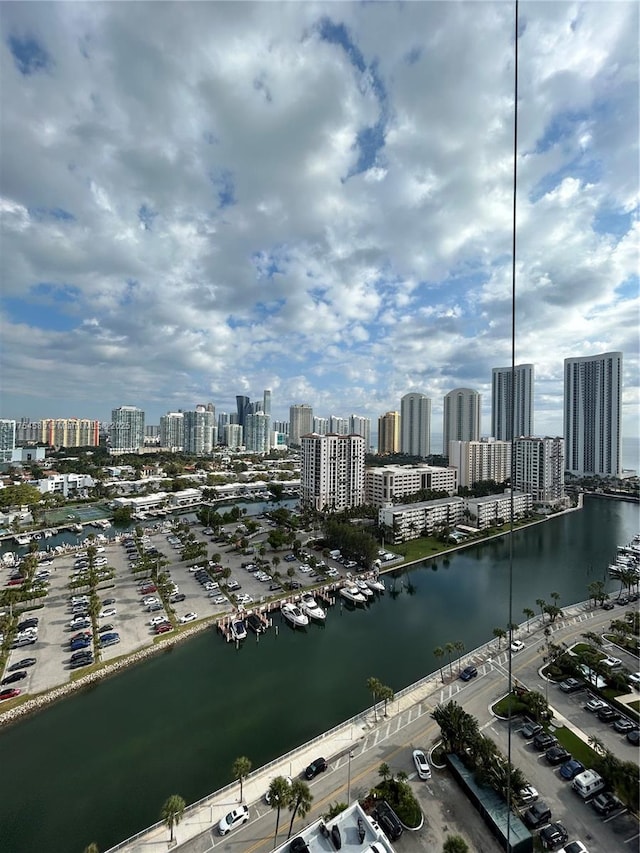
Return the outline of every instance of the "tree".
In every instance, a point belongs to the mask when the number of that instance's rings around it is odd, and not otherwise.
[[[297,814],[299,813],[301,817],[305,817],[310,810],[313,799],[308,784],[301,779],[295,779],[292,783],[288,805],[289,809],[292,813],[288,834],[288,839],[291,835],[294,821]]]
[[[277,776],[271,782],[268,791],[268,799],[271,808],[276,810],[276,824],[274,838],[274,848],[276,845],[281,809],[288,804],[291,793],[291,784],[284,776]]]
[[[434,656],[439,662],[439,666],[442,684],[444,681],[442,666],[440,662],[443,657],[445,653],[443,647],[437,646],[433,651]]]
[[[97,843],[93,842],[91,843],[85,847],[83,853],[99,853],[99,849]]]
[[[391,687],[386,685],[382,685],[379,694],[380,698],[384,701],[384,716],[387,717],[387,703],[394,700],[394,692]]]
[[[541,615],[541,616],[544,623],[544,617],[546,601],[542,598],[538,598],[537,600],[536,598],[536,604],[540,607]]]
[[[507,635],[505,630],[499,627],[493,628],[493,636],[498,639],[498,649],[502,648],[501,647],[501,642]]]
[[[526,607],[523,610],[523,614],[527,619],[528,622],[527,627],[527,632],[530,633],[530,620],[535,616],[535,612],[532,608]]]
[[[469,848],[465,840],[459,835],[451,835],[446,838],[442,849],[442,853],[468,853]]]
[[[161,814],[162,819],[170,830],[170,841],[174,840],[173,828],[180,823],[186,806],[185,800],[177,794],[172,794],[166,801],[163,806]]]
[[[373,698],[374,716],[375,721],[377,722],[377,702],[383,686],[380,680],[374,676],[367,679],[366,686],[371,693]]]
[[[390,778],[392,778],[392,774],[389,766],[385,761],[378,767],[378,774],[383,780],[385,782]]]
[[[452,667],[451,658],[452,654],[455,650],[455,645],[451,642],[447,642],[445,645],[445,650],[447,654],[450,673],[450,676],[452,676]]]
[[[232,769],[233,778],[240,782],[240,800],[242,803],[243,795],[243,782],[246,777],[251,771],[252,767],[252,763],[249,758],[242,756],[235,759]]]
[[[454,644],[455,651],[458,652],[459,655],[457,664],[458,672],[460,672],[460,661],[461,657],[465,650],[465,646],[464,642],[460,641],[456,641]]]

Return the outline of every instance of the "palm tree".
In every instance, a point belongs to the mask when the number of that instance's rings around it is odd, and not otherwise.
[[[240,782],[240,802],[242,802],[243,796],[243,782],[246,777],[251,771],[252,767],[252,763],[249,758],[242,756],[237,758],[236,758],[232,766],[232,773],[234,779]]]
[[[375,721],[377,722],[377,702],[380,695],[380,692],[383,686],[379,679],[375,677],[369,677],[367,680],[366,685],[368,689],[372,694],[373,698],[374,716]]]
[[[440,662],[443,657],[445,653],[442,647],[438,646],[433,650],[433,654],[436,659]],[[442,683],[444,683],[443,671],[441,663],[439,663],[440,674]]]
[[[530,621],[535,615],[535,611],[528,607],[523,608],[523,614],[527,619],[527,632],[530,633]]]
[[[186,805],[185,800],[177,794],[172,794],[165,802],[162,808],[161,815],[162,819],[170,830],[170,841],[174,840],[173,828],[179,824],[184,812]]]
[[[455,645],[451,642],[447,642],[445,645],[445,650],[447,654],[448,658],[449,668],[450,672],[450,676],[452,676],[452,672],[451,657],[452,654],[455,650]]]
[[[383,779],[383,783],[387,781],[387,779],[392,778],[392,774],[391,770],[389,766],[385,761],[378,767],[378,775]]]
[[[493,636],[498,639],[498,649],[502,648],[501,647],[501,643],[502,639],[506,637],[507,635],[505,630],[499,627],[493,628]]]
[[[468,853],[469,848],[463,837],[459,835],[450,835],[445,839],[442,850],[442,853]]]
[[[380,697],[384,702],[384,716],[387,717],[387,703],[394,700],[394,692],[391,687],[383,684],[379,693]]]
[[[98,845],[94,842],[91,843],[85,847],[83,853],[99,853],[99,850]]]
[[[461,641],[457,641],[453,644],[455,649],[459,654],[458,660],[457,664],[458,672],[460,672],[460,661],[461,657],[465,650],[465,643]]]
[[[305,817],[310,810],[313,799],[310,789],[307,783],[299,779],[293,781],[290,791],[290,796],[288,806],[292,814],[287,838],[291,836],[294,820],[299,811],[301,817]]]
[[[545,599],[540,598],[536,599],[536,604],[540,607],[542,619],[544,623],[544,610],[546,603]]]
[[[271,808],[277,810],[275,831],[274,838],[274,847],[276,846],[279,824],[281,808],[287,805],[291,794],[291,786],[285,777],[281,776],[277,776],[272,780],[268,790],[268,797]]]

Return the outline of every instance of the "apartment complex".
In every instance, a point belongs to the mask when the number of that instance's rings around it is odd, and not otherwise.
[[[114,454],[129,453],[138,453],[144,444],[144,438],[145,414],[143,410],[133,406],[122,406],[112,410],[112,415],[110,431],[110,453]]]
[[[564,440],[560,437],[524,437],[515,440],[513,444],[514,464],[514,487],[516,492],[523,492],[531,494],[534,504],[546,504],[553,506],[560,504],[564,499]]]
[[[378,515],[378,522],[381,527],[386,527],[394,544],[425,536],[436,534],[445,529],[450,529],[464,520],[465,500],[459,497],[452,497],[435,500],[390,506],[380,508]]]
[[[313,411],[312,407],[306,404],[290,406],[289,431],[289,444],[300,446],[302,436],[312,433],[313,427]]]
[[[160,446],[174,452],[182,452],[184,445],[184,412],[169,412],[160,418],[159,433]]]
[[[271,419],[270,415],[264,412],[257,412],[252,414],[248,414],[246,418],[244,441],[246,450],[258,453],[267,453],[271,445]]]
[[[511,442],[488,439],[478,441],[450,441],[448,451],[449,464],[458,470],[458,486],[470,488],[477,482],[484,480],[493,480],[498,483],[502,483],[510,479],[511,461]]]
[[[371,505],[379,507],[389,503],[402,500],[423,490],[444,491],[453,496],[457,488],[457,472],[455,468],[431,466],[425,464],[417,466],[391,466],[373,467],[365,469],[365,503]]]
[[[593,476],[619,475],[621,468],[620,448],[621,436],[622,352],[607,352],[599,355],[564,359],[564,418],[565,468],[570,474]]]
[[[382,415],[378,420],[378,453],[382,455],[389,454],[394,454],[400,452],[400,414],[396,411],[390,411]]]
[[[216,435],[216,428],[215,413],[201,404],[192,411],[183,412],[184,432],[184,453],[200,456],[211,454],[214,448]]]
[[[480,530],[486,529],[493,526],[498,526],[508,522],[510,518],[512,497],[510,491],[497,495],[490,495],[483,497],[466,499],[466,517],[465,524]],[[513,493],[513,505],[514,519],[523,518],[532,509],[533,501],[531,494],[519,493]]]
[[[364,438],[358,435],[308,434],[301,437],[302,449],[301,478],[301,502],[319,510],[340,510],[364,504],[364,473],[365,445]]]
[[[71,447],[98,446],[100,437],[100,422],[96,420],[73,418],[65,418],[55,419],[51,418],[40,420],[40,442],[52,447]]]
[[[422,458],[426,458],[430,453],[431,415],[431,400],[423,394],[417,393],[408,393],[402,397],[400,414],[401,422],[401,436],[400,449],[402,453]]]
[[[477,391],[466,388],[456,388],[444,396],[443,417],[443,448],[442,452],[445,457],[449,454],[449,441],[479,441],[481,432],[481,396]]]
[[[16,421],[8,419],[0,419],[0,462],[11,462],[16,444]]]
[[[365,439],[365,450],[368,452],[371,448],[371,419],[353,414],[349,418],[349,434],[360,435]]]
[[[510,441],[515,437],[533,435],[533,400],[534,364],[515,365],[514,371],[509,367],[492,369],[492,421],[491,436],[499,440]]]

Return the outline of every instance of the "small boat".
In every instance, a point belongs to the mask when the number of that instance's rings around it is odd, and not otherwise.
[[[31,540],[27,534],[19,534],[14,536],[15,543],[20,546],[25,546],[29,544]]]
[[[237,641],[242,640],[246,638],[247,634],[246,628],[244,620],[239,618],[236,618],[232,620],[230,627],[230,632],[233,639]]]
[[[301,609],[310,619],[314,619],[320,621],[324,621],[326,618],[326,612],[317,602],[313,595],[309,593],[303,595],[299,605]]]
[[[301,609],[297,605],[290,603],[284,603],[281,607],[281,612],[284,618],[294,627],[303,627],[309,625],[309,619],[307,615],[303,613]]]
[[[370,589],[374,591],[380,593],[385,592],[386,588],[384,582],[378,577],[372,576],[365,578],[365,580]]]
[[[44,538],[47,539],[52,537],[52,532],[49,530],[45,530],[44,533]]]
[[[78,523],[73,525],[72,526],[72,530],[77,533],[82,533],[83,529],[82,525]]]
[[[34,540],[40,540],[42,539],[42,535],[40,532],[36,532],[32,534],[33,541]]]
[[[257,634],[264,633],[265,629],[265,625],[261,618],[255,612],[250,612],[246,618],[246,624],[253,632]]]
[[[354,582],[357,587],[362,594],[367,598],[373,598],[374,594],[373,590],[371,589],[363,579],[357,578]]]
[[[350,584],[340,588],[339,592],[342,598],[353,604],[366,604],[366,599],[355,584]]]

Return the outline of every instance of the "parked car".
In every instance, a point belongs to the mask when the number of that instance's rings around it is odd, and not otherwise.
[[[626,737],[627,741],[633,745],[638,746],[640,743],[640,729],[635,728],[628,732],[627,731]]]
[[[118,633],[112,632],[100,636],[100,643],[101,647],[105,647],[120,643],[120,637]]]
[[[184,601],[186,597],[184,593],[175,593],[170,596],[169,601],[172,603],[176,603]]]
[[[112,617],[117,615],[117,609],[114,607],[106,607],[101,610],[99,614],[99,618],[103,618]]]
[[[536,828],[548,822],[551,817],[551,811],[547,804],[542,800],[538,800],[531,805],[526,811],[523,816],[523,819],[526,825],[530,828]]]
[[[381,801],[374,810],[374,816],[382,829],[391,842],[402,836],[403,828],[401,823],[395,812],[386,801]]]
[[[18,670],[27,668],[34,665],[36,662],[36,658],[31,657],[29,658],[25,658],[20,660],[8,667],[8,672],[12,672]]]
[[[247,805],[243,804],[236,807],[221,819],[218,825],[218,831],[221,836],[228,834],[232,830],[245,823],[249,820],[249,809]]]
[[[542,732],[542,725],[532,722],[528,722],[520,729],[520,733],[524,738],[529,739]]]
[[[197,613],[193,612],[188,612],[180,618],[180,623],[185,624],[197,620]]]
[[[570,693],[575,692],[583,688],[584,684],[582,681],[576,678],[568,678],[559,683],[560,688],[563,692]]]
[[[163,621],[163,622],[155,626],[155,634],[162,634],[168,632],[172,630],[172,626],[169,622]]]
[[[575,840],[570,842],[558,851],[558,853],[589,853],[586,847],[580,840]]]
[[[561,765],[559,772],[562,778],[568,781],[573,780],[578,774],[583,772],[586,768],[581,762],[575,759],[571,758]]]
[[[585,703],[584,709],[592,713],[596,713],[607,706],[607,703],[600,699],[595,698]]]
[[[102,603],[104,607],[112,605],[116,603],[116,599],[114,598],[105,598]]]
[[[591,801],[592,807],[600,814],[605,817],[622,807],[621,801],[610,792],[599,792]]]
[[[6,676],[0,681],[0,685],[4,685],[16,683],[26,678],[28,674],[26,671],[16,671]]]
[[[632,730],[636,726],[633,722],[627,718],[622,717],[613,723],[613,727],[617,732],[621,733],[625,733]]]
[[[552,747],[557,745],[558,741],[555,737],[543,731],[534,736],[532,743],[534,749],[539,752],[545,751]]]
[[[114,626],[110,623],[106,623],[98,628],[98,634],[106,633],[110,632],[114,630]]]
[[[474,666],[471,665],[464,668],[460,674],[459,679],[466,682],[474,678],[478,675],[478,669]]]
[[[302,837],[298,836],[291,841],[289,848],[289,853],[309,853],[309,848],[306,842]]]
[[[636,688],[640,687],[640,672],[634,672],[636,673],[631,673],[627,676],[627,680],[629,684]]]
[[[539,794],[537,790],[533,785],[527,785],[521,789],[517,796],[517,798],[521,804],[526,805],[530,804],[534,802],[539,799]]]
[[[425,753],[419,749],[413,750],[413,758],[419,778],[423,780],[427,780],[431,778],[431,770]]]
[[[563,746],[555,745],[546,750],[545,755],[547,762],[553,766],[565,763],[570,760],[571,760],[572,756]]]
[[[600,709],[597,713],[598,718],[602,721],[608,723],[613,722],[619,719],[621,715],[618,711],[613,708],[609,706],[604,706],[606,707]]]
[[[514,640],[511,644],[510,648],[512,652],[516,653],[522,651],[525,647],[525,643],[519,640]]]
[[[553,822],[542,828],[539,835],[540,840],[544,849],[549,850],[554,850],[569,839],[568,832],[562,823],[558,822]]]
[[[328,767],[328,762],[324,757],[320,757],[311,762],[305,769],[304,774],[305,778],[309,780],[313,779],[320,773],[325,771]]]
[[[6,700],[8,699],[17,697],[21,692],[21,690],[17,688],[5,688],[0,691],[0,701]]]
[[[92,641],[91,638],[85,637],[79,637],[72,640],[70,644],[70,650],[75,651],[87,648],[91,645]]]

